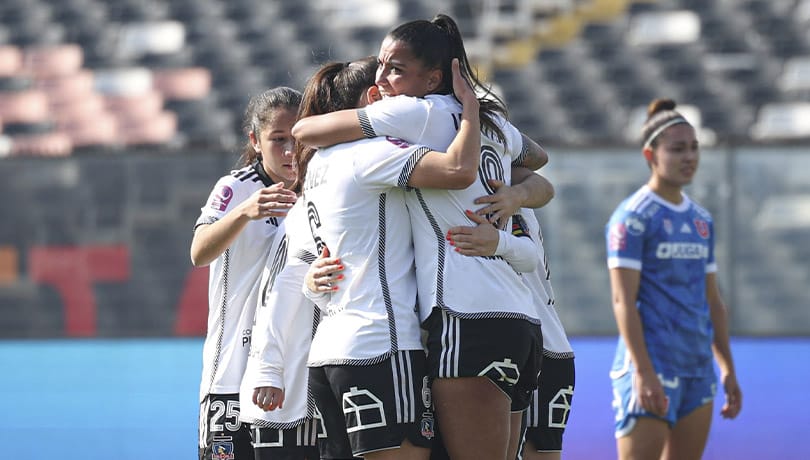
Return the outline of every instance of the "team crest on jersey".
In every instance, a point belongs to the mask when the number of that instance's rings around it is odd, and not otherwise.
[[[217,192],[212,195],[210,206],[213,209],[221,211],[225,210],[233,197],[233,190],[228,185],[223,185]]]
[[[706,220],[699,219],[694,219],[694,223],[698,233],[703,239],[707,239],[710,235],[709,226]]]
[[[212,446],[212,453],[211,460],[232,460],[235,458],[234,451],[234,447],[233,442],[229,442],[215,441]]]
[[[614,251],[624,250],[626,247],[626,233],[627,233],[625,225],[621,221],[613,224],[610,228],[608,236],[609,236],[609,250]]]

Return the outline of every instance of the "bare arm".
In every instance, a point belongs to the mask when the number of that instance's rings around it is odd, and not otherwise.
[[[609,270],[612,295],[612,303],[618,329],[626,345],[635,369],[635,390],[643,408],[652,413],[662,416],[666,414],[668,402],[661,383],[649,357],[643,333],[642,323],[636,305],[641,273],[636,270],[621,268],[613,268]]]
[[[474,92],[467,81],[461,76],[457,59],[452,63],[454,92],[463,105],[462,116],[459,131],[445,153],[432,151],[422,157],[413,170],[408,183],[411,187],[454,189],[464,189],[470,185],[476,180],[480,159],[480,132],[479,103]]]
[[[251,196],[225,215],[219,220],[211,224],[200,225],[195,231],[190,250],[191,261],[194,266],[206,266],[222,254],[232,243],[250,221],[271,217],[278,217],[285,216],[296,199],[295,193],[283,188],[283,184],[277,183],[254,192]]]
[[[714,338],[712,347],[714,355],[721,373],[721,381],[724,387],[725,397],[725,403],[721,411],[722,417],[733,419],[739,414],[742,406],[742,394],[738,383],[730,345],[730,338],[729,334],[727,308],[721,297],[715,273],[711,273],[706,276],[707,301],[709,305],[711,318],[714,329]]]
[[[320,115],[309,116],[298,120],[292,128],[292,136],[299,142],[310,147],[322,147],[361,139],[365,137],[361,128],[356,109],[348,109]]]

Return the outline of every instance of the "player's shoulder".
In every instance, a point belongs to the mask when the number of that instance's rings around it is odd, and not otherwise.
[[[386,97],[367,106],[366,109],[370,109],[374,111],[383,112],[417,110],[422,111],[427,110],[434,105],[437,101],[431,98],[431,99],[402,95]]]
[[[637,190],[622,201],[616,209],[616,214],[629,215],[634,215],[643,218],[648,218],[654,215],[660,208],[660,204],[657,202],[655,194],[645,185]]]
[[[711,214],[706,208],[694,201],[686,197],[689,201],[691,206],[692,212],[698,217],[711,222],[712,218]]]
[[[230,171],[229,175],[223,177],[229,177],[234,183],[238,182],[242,183],[261,182],[261,178],[259,174],[254,165],[247,165]]]

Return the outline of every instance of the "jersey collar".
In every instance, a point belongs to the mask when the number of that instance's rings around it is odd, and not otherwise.
[[[271,186],[275,182],[267,174],[263,167],[263,165],[260,159],[257,159],[253,165],[253,168],[256,172],[262,181],[265,187]]]

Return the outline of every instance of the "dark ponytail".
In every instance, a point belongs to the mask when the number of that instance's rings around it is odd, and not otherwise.
[[[661,133],[669,127],[678,124],[687,124],[691,125],[680,113],[675,110],[676,104],[674,100],[666,98],[658,98],[650,102],[647,108],[647,119],[642,128],[642,148],[655,148],[657,144],[657,140]]]
[[[359,60],[347,63],[341,62],[333,62],[325,64],[309,79],[303,93],[303,97],[298,114],[298,119],[357,107],[360,99],[366,90],[375,85],[375,76],[377,65],[377,57],[371,56]],[[294,157],[293,161],[296,166],[296,180],[293,186],[293,190],[300,191],[304,181],[308,164],[317,149],[296,142]]]
[[[503,100],[491,91],[491,87],[482,83],[478,78],[468,59],[462,36],[455,21],[449,15],[437,14],[431,21],[419,20],[411,21],[400,25],[387,34],[388,39],[406,44],[413,55],[428,69],[440,69],[442,73],[442,80],[438,88],[434,90],[434,94],[453,94],[452,71],[452,58],[458,58],[462,75],[468,80],[475,92],[479,94],[480,114],[482,131],[491,135],[501,142],[505,142],[505,135],[496,121],[497,115],[507,119],[508,114]]]

